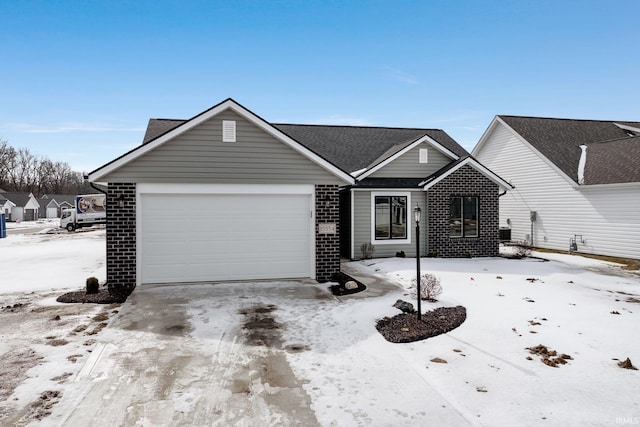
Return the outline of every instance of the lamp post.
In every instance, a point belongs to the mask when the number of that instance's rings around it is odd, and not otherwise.
[[[421,218],[421,210],[417,203],[414,209],[414,218],[416,225],[416,259],[417,281],[417,310],[418,320],[421,320],[421,283],[420,260],[420,230],[419,225]]]

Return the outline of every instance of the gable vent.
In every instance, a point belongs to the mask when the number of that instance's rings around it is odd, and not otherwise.
[[[222,142],[236,142],[236,121],[226,120],[222,120]]]
[[[419,163],[428,163],[428,149],[419,149]]]

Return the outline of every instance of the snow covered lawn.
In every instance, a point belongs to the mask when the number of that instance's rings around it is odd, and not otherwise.
[[[534,254],[549,259],[422,259],[421,270],[439,275],[444,290],[436,303],[423,303],[423,310],[459,304],[467,308],[467,321],[448,334],[409,344],[389,344],[375,329],[375,320],[400,313],[392,305],[399,298],[414,302],[406,288],[415,272],[415,259],[378,259],[347,263],[349,269],[398,284],[381,292],[368,291],[338,300],[327,295],[326,285],[294,284],[309,287],[307,292],[295,292],[289,283],[247,283],[138,289],[123,306],[61,305],[54,298],[66,290],[80,289],[89,275],[104,281],[104,230],[67,234],[16,234],[0,241],[0,425],[9,420],[36,425],[40,419],[53,426],[87,418],[95,425],[108,425],[107,419],[126,424],[163,425],[199,420],[215,425],[288,422],[303,414],[309,425],[336,426],[382,425],[581,426],[640,424],[639,372],[620,368],[617,364],[628,357],[639,367],[640,276],[613,265],[576,256]],[[274,347],[267,350],[246,341],[247,311],[268,308],[278,326]],[[570,357],[567,364],[552,368],[526,349],[540,344]],[[290,409],[279,397],[284,389],[269,382],[274,376],[291,375],[293,402],[307,402],[307,408]],[[112,393],[115,389],[130,390],[129,394]],[[233,390],[244,384],[242,393]]]

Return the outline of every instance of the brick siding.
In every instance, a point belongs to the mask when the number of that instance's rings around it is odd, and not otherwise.
[[[428,232],[429,252],[440,257],[497,256],[499,252],[499,201],[498,186],[479,172],[471,167],[466,165],[439,182],[427,192],[428,202]],[[473,196],[478,197],[479,209],[479,237],[449,237],[449,216],[450,198],[454,196]]]
[[[109,290],[127,296],[133,291],[136,285],[136,184],[126,183],[109,183],[107,193],[107,222],[106,226],[107,262],[107,282]],[[119,206],[121,195],[123,206]]]
[[[339,272],[340,268],[340,254],[339,203],[339,189],[337,185],[316,185],[315,189],[316,221],[315,225],[316,243],[316,280],[319,282],[325,282],[331,279],[332,274]],[[321,223],[332,223],[336,224],[336,234],[319,234],[319,226]]]

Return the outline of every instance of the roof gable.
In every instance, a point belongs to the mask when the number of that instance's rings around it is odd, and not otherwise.
[[[494,182],[504,190],[509,190],[514,188],[512,185],[487,168],[471,156],[466,156],[444,167],[429,177],[429,178],[418,184],[419,186],[424,187],[424,190],[428,190],[438,183],[464,166],[468,165],[479,172],[490,180]]]
[[[611,151],[609,166],[614,165],[613,159],[616,145],[608,145],[608,142],[633,139],[633,132],[627,128],[640,128],[640,122],[621,122],[594,120],[580,120],[511,116],[500,115],[496,117],[519,135],[572,181],[578,183],[578,169],[581,153],[580,146],[598,143],[607,143],[607,145],[597,148],[601,155],[604,151]],[[607,173],[601,169],[597,174],[602,180]],[[631,176],[616,178],[625,180],[633,178]],[[484,141],[484,134],[478,145],[478,148]],[[584,173],[589,175],[588,166]],[[626,148],[633,148],[629,144]],[[478,149],[474,149],[475,154]]]
[[[5,192],[1,194],[3,197],[13,203],[18,207],[24,207],[30,204],[33,206],[39,205],[36,200],[32,193],[22,192]]]
[[[353,181],[349,174],[339,168],[282,132],[230,98],[186,121],[179,120],[171,121],[164,119],[153,123],[155,128],[145,134],[145,144],[135,148],[127,153],[88,174],[90,181],[98,181],[127,164],[161,146],[223,112],[229,110],[240,116],[257,127],[340,179],[348,183]],[[147,141],[147,137],[154,138]]]
[[[324,157],[342,169],[351,173],[372,168],[413,145],[428,140],[456,156],[463,156],[469,154],[461,146],[442,130],[435,129],[373,127],[351,126],[311,125],[288,124],[275,124],[274,126],[301,143]]]

